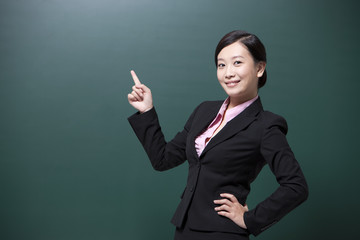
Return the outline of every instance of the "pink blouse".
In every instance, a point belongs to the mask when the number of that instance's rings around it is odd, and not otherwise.
[[[223,120],[225,124],[230,121],[243,111],[250,105],[259,97],[257,95],[256,97],[232,108],[227,110],[228,105],[230,100],[229,97],[225,100],[220,109],[216,117],[215,118],[204,132],[203,132],[196,138],[195,143],[195,147],[198,155],[199,157],[206,146],[213,136],[213,135],[216,130],[220,125]]]

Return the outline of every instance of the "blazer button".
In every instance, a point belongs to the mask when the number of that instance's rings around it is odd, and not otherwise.
[[[192,187],[190,187],[190,192],[193,192],[194,190],[194,188]]]

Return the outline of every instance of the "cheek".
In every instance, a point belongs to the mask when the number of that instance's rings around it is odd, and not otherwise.
[[[223,75],[221,70],[217,70],[217,77],[218,81],[221,81]]]
[[[239,72],[238,71],[238,75],[241,77],[239,78],[248,79],[248,81],[252,82],[255,77],[256,79],[255,71],[254,73],[252,68],[246,68],[248,69],[243,69],[243,71]]]

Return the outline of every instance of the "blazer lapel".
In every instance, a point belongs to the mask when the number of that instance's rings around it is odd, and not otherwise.
[[[258,113],[263,110],[263,108],[261,103],[260,96],[255,102],[248,107],[241,113],[233,119],[226,124],[210,141],[205,148],[202,153],[201,156],[214,147],[220,143],[230,138],[245,128],[249,125],[255,120],[256,120]]]
[[[196,137],[200,135],[210,124],[215,118],[223,102],[224,101],[218,101],[206,109],[205,110],[205,111],[200,113],[196,122],[192,128],[191,132],[192,134],[191,139],[193,144],[191,144],[191,150],[196,157],[198,159],[198,155],[196,151],[195,145],[195,141]]]
[[[222,104],[222,102],[218,101],[220,102],[217,102],[213,105],[207,109],[202,114],[201,112],[198,120],[197,118],[196,124],[193,128],[192,131],[194,135],[194,137],[196,137],[206,129],[215,118],[218,113],[220,108]]]

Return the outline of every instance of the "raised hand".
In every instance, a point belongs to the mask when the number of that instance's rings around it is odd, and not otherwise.
[[[245,229],[247,229],[246,225],[244,221],[244,213],[248,211],[248,206],[245,204],[244,206],[240,204],[235,196],[231,194],[225,193],[220,194],[220,196],[224,198],[223,199],[215,200],[214,201],[215,204],[219,204],[221,206],[216,207],[215,210],[220,215],[226,217],[230,219],[239,226]]]
[[[134,82],[134,86],[132,88],[132,92],[128,94],[128,100],[131,105],[141,113],[145,112],[153,108],[153,101],[152,97],[151,90],[143,84],[141,83],[136,74],[133,70],[131,70],[131,74]]]

